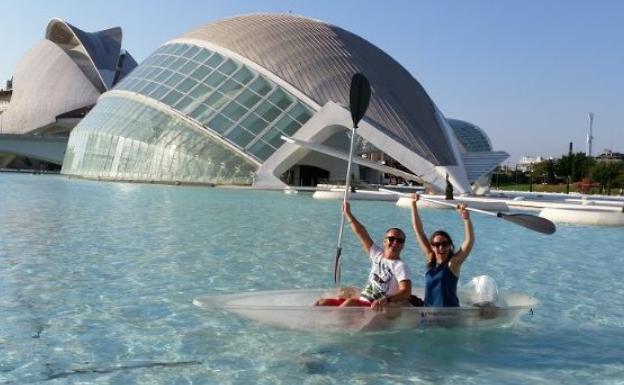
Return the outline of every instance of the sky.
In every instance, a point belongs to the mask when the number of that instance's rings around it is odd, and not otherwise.
[[[585,151],[590,112],[594,113],[593,156],[607,149],[624,153],[624,1],[527,0],[523,1],[497,0],[380,1],[352,0],[265,1],[159,0],[142,1],[98,0],[81,1],[69,0],[0,0],[0,85],[10,78],[21,57],[38,41],[44,37],[47,24],[52,17],[58,17],[86,31],[95,31],[119,25],[123,31],[123,46],[140,62],[165,42],[201,25],[224,18],[249,13],[292,13],[318,19],[353,32],[382,49],[404,66],[424,88],[446,117],[468,121],[484,129],[490,137],[494,150],[507,151],[511,156],[505,163],[513,165],[523,156],[559,157],[568,152],[569,142],[573,142],[574,151]]]

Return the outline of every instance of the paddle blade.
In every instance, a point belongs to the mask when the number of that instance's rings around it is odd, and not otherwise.
[[[350,109],[354,127],[357,127],[359,122],[365,114],[369,104],[371,93],[370,85],[368,80],[362,73],[355,73],[352,78],[350,88]]]
[[[517,213],[511,214],[498,213],[497,216],[503,219],[516,224],[535,231],[545,234],[553,234],[556,230],[554,223],[549,220],[545,218],[540,217],[528,214]]]

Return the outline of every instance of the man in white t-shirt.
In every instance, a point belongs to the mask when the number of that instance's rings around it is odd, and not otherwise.
[[[383,310],[388,303],[408,303],[411,295],[411,273],[409,267],[399,258],[406,239],[405,234],[401,229],[391,228],[386,231],[383,241],[383,248],[375,244],[365,228],[351,213],[350,205],[347,201],[343,208],[343,213],[352,230],[359,240],[364,250],[369,256],[371,263],[371,269],[368,280],[359,297],[345,298],[326,298],[316,301],[317,306],[368,306],[375,310]]]

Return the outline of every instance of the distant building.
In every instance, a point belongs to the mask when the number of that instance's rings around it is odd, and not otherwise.
[[[533,157],[529,156],[523,156],[520,160],[516,166],[517,170],[524,172],[525,172],[529,171],[530,167],[535,164],[540,163],[547,160],[547,158],[540,156]],[[552,159],[553,158],[548,158],[548,159]]]
[[[488,175],[505,153],[493,153],[486,134],[474,125],[459,121],[447,121],[419,83],[397,62],[377,47],[346,30],[317,20],[286,14],[256,14],[231,18],[207,24],[165,43],[112,90],[102,95],[95,107],[71,134],[62,170],[66,174],[98,179],[194,183],[239,184],[279,188],[288,185],[312,185],[323,180],[346,179],[344,160],[286,143],[281,139],[282,135],[347,152],[351,123],[349,108],[349,82],[354,72],[363,72],[370,80],[373,92],[369,109],[357,131],[358,137],[368,148],[359,148],[360,160],[365,153],[384,153],[382,157],[369,159],[381,163],[388,157],[436,191],[445,191],[447,174],[459,194],[472,192],[471,182]],[[370,165],[353,168],[354,177],[370,181],[379,181],[379,171]]]
[[[607,162],[613,162],[624,161],[624,155],[623,153],[615,152],[609,149],[604,149],[603,153],[595,157],[596,161]]]
[[[47,26],[45,37],[36,44],[22,57],[17,66],[10,85],[11,91],[3,91],[0,95],[0,133],[5,134],[68,135],[71,130],[85,115],[96,102],[100,95],[110,89],[134,68],[137,64],[130,54],[121,48],[122,32],[118,27],[96,32],[85,32],[60,19],[52,19]],[[0,154],[0,167],[6,167],[19,160],[20,153],[10,153],[5,147],[4,154]]]

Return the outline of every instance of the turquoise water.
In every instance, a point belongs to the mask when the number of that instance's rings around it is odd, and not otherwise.
[[[624,384],[624,279],[624,229],[560,226],[555,236],[542,235],[493,218],[474,215],[477,243],[462,273],[462,281],[483,273],[494,277],[502,289],[527,293],[540,299],[541,305],[513,327],[485,330],[432,330],[390,334],[328,335],[279,330],[248,322],[216,310],[199,309],[191,304],[193,297],[211,293],[331,286],[331,266],[335,250],[339,203],[313,200],[308,194],[291,195],[241,189],[207,188],[94,182],[42,175],[0,174],[0,384],[503,384]],[[409,211],[384,202],[353,202],[353,210],[377,240],[388,226],[409,227]],[[369,266],[353,236],[345,231],[343,262],[343,284],[361,285]],[[463,230],[455,212],[444,210],[424,210],[423,215],[427,230],[442,227],[461,240]],[[403,254],[419,281],[425,268],[411,236]]]

